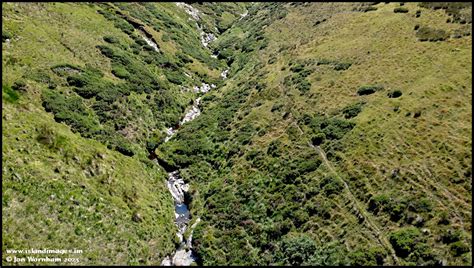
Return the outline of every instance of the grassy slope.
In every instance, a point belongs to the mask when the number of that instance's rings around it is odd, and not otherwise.
[[[2,184],[3,240],[2,249],[50,248],[55,249],[83,249],[85,254],[70,256],[80,258],[81,265],[104,264],[159,264],[164,256],[170,254],[174,248],[175,231],[173,202],[165,185],[166,174],[157,167],[141,161],[138,157],[131,158],[107,149],[104,145],[72,133],[68,127],[55,121],[41,106],[41,92],[47,85],[27,80],[28,89],[25,93],[16,92],[20,100],[9,102],[8,94],[3,93],[2,130],[3,179]],[[111,73],[110,60],[100,55],[95,46],[104,43],[103,36],[109,35],[116,36],[125,42],[132,43],[129,38],[101,15],[96,13],[97,7],[84,4],[65,4],[61,3],[45,4],[21,4],[3,3],[2,8],[3,29],[14,35],[10,42],[2,44],[3,63],[2,82],[6,89],[21,77],[39,70],[47,70],[57,64],[67,63],[81,66],[90,65],[101,70],[107,80],[118,81]],[[44,132],[47,140],[39,143],[38,137]],[[143,219],[139,222],[131,220],[136,213]],[[58,90],[70,92],[67,86],[60,85]]]
[[[386,192],[390,196],[407,196],[428,197],[433,203],[433,217],[424,225],[434,233],[440,234],[445,230],[437,224],[439,212],[444,211],[449,213],[454,227],[464,231],[470,245],[471,213],[471,199],[470,176],[466,172],[470,170],[471,122],[472,106],[467,100],[471,99],[471,41],[471,37],[436,43],[416,41],[414,28],[416,24],[438,27],[449,31],[460,26],[445,23],[448,16],[442,11],[423,10],[421,18],[415,18],[416,4],[407,4],[408,14],[393,14],[394,4],[388,5],[382,4],[377,11],[361,14],[338,14],[328,21],[327,29],[331,29],[331,35],[320,40],[317,29],[313,41],[303,46],[297,53],[303,59],[314,58],[345,59],[356,63],[349,70],[340,74],[336,72],[321,75],[321,81],[312,80],[316,86],[309,92],[322,93],[315,104],[302,97],[300,111],[316,111],[332,112],[362,99],[368,103],[355,120],[357,127],[342,140],[341,161],[335,165],[337,170],[348,177],[355,177],[364,183],[352,182],[353,188],[361,198]],[[381,83],[388,89],[400,89],[404,95],[397,99],[390,99],[382,92],[366,97],[359,97],[354,93],[359,85]],[[387,233],[406,224],[391,222],[383,215],[378,223]],[[389,179],[389,172],[397,168],[401,170],[401,178]],[[447,254],[446,249],[438,244],[434,249],[441,255]],[[406,116],[407,111],[413,113],[422,110],[421,118]],[[332,80],[337,81],[335,86],[329,88],[325,82]],[[435,244],[436,235],[431,235],[429,242]],[[464,262],[448,258],[456,265]],[[453,177],[458,177],[461,181],[453,184]],[[399,111],[392,111],[398,105]]]
[[[222,62],[210,58],[211,52],[202,47],[194,23],[189,23],[189,15],[173,3],[104,3],[100,4],[70,3],[2,3],[2,37],[9,37],[9,42],[2,41],[2,71],[3,175],[2,188],[3,236],[2,249],[81,249],[85,253],[69,257],[80,257],[80,265],[129,264],[156,265],[176,247],[173,201],[165,185],[166,173],[147,159],[146,147],[149,140],[156,142],[163,138],[163,127],[175,124],[195,94],[184,89],[206,82],[218,82]],[[68,64],[92,71],[93,76],[102,72],[103,77],[89,85],[91,89],[103,90],[113,86],[122,85],[132,91],[129,95],[119,95],[108,104],[115,112],[99,127],[105,129],[116,126],[111,132],[123,129],[122,141],[127,141],[136,155],[129,157],[110,149],[109,145],[117,136],[84,138],[65,124],[55,122],[55,118],[44,110],[44,94],[57,91],[69,105],[74,98],[85,108],[89,118],[96,121],[98,98],[80,98],[77,89],[50,68],[59,64]],[[135,87],[144,86],[133,82],[127,85],[124,80],[113,74],[114,64],[120,68],[145,74],[144,78],[159,82],[160,88],[154,92],[136,92]],[[227,13],[210,5],[202,17],[210,29],[222,20],[222,28],[229,27],[233,19],[229,14],[241,13],[242,5],[227,4]],[[131,26],[118,16],[119,13],[136,23],[140,24],[158,45],[160,53],[151,52],[144,46],[137,29],[127,33]],[[102,54],[97,45],[104,45],[114,50],[127,64],[123,66]],[[182,63],[176,56],[180,53],[192,59],[193,63]],[[14,89],[14,84],[23,81],[26,85],[21,89]],[[60,113],[67,114],[66,106],[58,106]],[[181,80],[182,85],[170,82],[172,78]],[[185,79],[184,72],[191,75],[193,79]],[[100,109],[107,108],[102,102]]]
[[[409,13],[393,13],[396,3],[375,5],[379,10],[364,13],[351,11],[351,7],[331,3],[292,8],[285,18],[274,22],[264,30],[269,42],[268,47],[253,54],[263,65],[254,69],[255,61],[251,59],[246,68],[231,79],[200,118],[182,129],[177,141],[162,147],[170,159],[184,164],[183,174],[192,183],[195,194],[193,210],[205,220],[196,231],[195,242],[204,264],[222,264],[279,263],[284,237],[292,237],[291,233],[306,233],[325,247],[325,241],[340,241],[345,249],[363,256],[372,247],[385,250],[385,263],[394,263],[389,253],[392,249],[388,241],[391,235],[415,225],[422,231],[416,240],[429,248],[425,256],[398,257],[399,264],[445,261],[449,264],[471,264],[471,253],[454,254],[452,242],[442,242],[442,237],[454,229],[461,233],[460,243],[470,248],[472,244],[471,229],[471,159],[472,109],[471,102],[471,36],[439,42],[417,42],[414,28],[417,24],[443,29],[451,33],[462,25],[446,23],[447,15],[443,10],[431,10],[418,7],[416,3],[406,3]],[[260,164],[273,161],[266,153],[273,140],[280,140],[283,154],[280,158],[323,160],[321,154],[311,155],[312,148],[306,144],[313,134],[311,128],[299,122],[303,135],[298,132],[295,123],[306,114],[314,117],[318,114],[340,117],[342,108],[360,101],[366,102],[358,116],[347,121],[355,122],[355,128],[337,141],[327,141],[320,146],[330,159],[314,171],[302,175],[279,190],[286,199],[281,206],[274,206],[280,198],[274,190],[283,178],[273,173],[285,163],[273,164],[273,171]],[[310,65],[311,74],[306,78],[313,85],[305,94],[284,85],[284,78],[291,74],[289,63],[296,60],[330,60],[353,63],[347,71],[336,71],[326,65]],[[263,90],[250,89],[250,97],[244,97],[230,124],[226,125],[228,137],[219,142],[210,133],[217,131],[215,123],[228,106],[221,104],[253,78],[264,85]],[[287,236],[273,238],[270,229],[281,223],[278,213],[298,224],[297,217],[309,212],[312,205],[329,207],[330,219],[315,215],[305,219],[303,225],[291,228]],[[310,199],[311,194],[327,176],[342,179],[350,188],[337,195],[326,196],[321,193]],[[369,208],[371,200],[384,195],[388,196],[392,211],[377,212]],[[240,154],[227,153],[237,142],[243,126],[251,126],[250,143],[236,145]],[[381,84],[386,89],[367,96],[357,96],[359,86]],[[179,144],[191,138],[197,139],[204,145],[194,150]],[[404,95],[395,99],[387,98],[387,92],[400,89]],[[290,184],[296,184],[303,197],[288,200],[287,196],[297,195]],[[184,150],[191,160],[173,155],[177,149]],[[238,35],[240,25],[236,24],[227,34]],[[283,109],[272,113],[275,103],[282,103]],[[413,223],[416,216],[422,216],[424,223]],[[422,11],[421,18],[414,18],[417,9]],[[353,263],[364,263],[362,259],[352,258]],[[449,218],[449,223],[440,224],[443,218]],[[400,218],[390,220],[390,212]],[[418,110],[422,115],[417,118],[412,117]],[[357,220],[362,213],[363,223]],[[273,56],[275,63],[267,63]],[[260,129],[263,135],[255,135]],[[195,159],[195,153],[203,153]]]

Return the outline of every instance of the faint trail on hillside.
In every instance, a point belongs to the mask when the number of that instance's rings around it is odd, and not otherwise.
[[[373,230],[374,230],[380,243],[386,247],[390,252],[393,260],[395,264],[399,264],[398,258],[397,258],[394,250],[388,240],[382,234],[380,230],[377,225],[373,222],[369,213],[367,213],[365,209],[360,205],[358,201],[355,197],[350,189],[349,185],[341,178],[337,172],[332,166],[330,162],[327,159],[325,152],[319,146],[315,146],[308,141],[308,145],[316,150],[321,157],[324,163],[329,170],[343,183],[349,197],[355,206],[359,213],[357,216],[359,219],[360,215],[366,221],[368,226]]]
[[[399,261],[397,257],[393,248],[385,236],[382,235],[382,233],[377,225],[373,220],[371,216],[360,204],[357,199],[352,192],[349,186],[333,167],[329,160],[328,160],[324,151],[320,146],[314,146],[309,140],[307,145],[316,150],[322,159],[324,164],[335,177],[340,180],[343,184],[347,194],[353,206],[352,208],[356,210],[354,214],[355,214],[358,219],[366,222],[368,227],[374,232],[380,244],[382,244],[390,253],[392,258],[395,265],[399,265]],[[290,112],[292,122],[296,125],[301,134],[304,134],[303,130],[300,127],[293,119],[292,115]]]
[[[379,228],[374,222],[371,217],[366,211],[360,204],[350,189],[349,185],[342,179],[327,159],[324,151],[318,146],[315,147],[309,140],[307,144],[317,152],[321,157],[324,163],[331,172],[341,181],[342,181],[348,196],[353,206],[350,211],[354,213],[358,219],[362,218],[375,235],[380,244],[384,246],[390,253],[394,265],[400,265],[400,261],[397,257],[393,248],[385,236],[383,236]],[[293,125],[294,123],[302,136],[304,132],[298,124],[293,116],[293,115],[290,109],[288,118]],[[281,86],[281,81],[279,84],[279,88],[283,95],[286,97],[288,105],[291,107],[293,104],[293,100],[287,95],[286,95],[284,90]],[[355,207],[355,213],[352,211]],[[284,80],[280,77],[280,81]]]

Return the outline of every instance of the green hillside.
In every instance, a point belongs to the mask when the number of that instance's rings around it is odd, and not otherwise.
[[[80,258],[80,265],[158,265],[179,246],[172,197],[166,186],[167,172],[177,169],[190,187],[188,205],[193,219],[201,219],[194,230],[192,245],[200,265],[472,265],[472,27],[471,3],[192,3],[191,7],[173,3],[114,3],[2,3],[2,255],[9,249],[81,249],[85,252],[68,256]],[[166,143],[167,129],[176,127],[197,97],[201,97],[201,115],[178,128],[176,134]],[[206,83],[216,87],[204,94],[193,89]],[[222,71],[229,69],[227,79],[222,79]],[[217,37],[205,43],[207,36]],[[2,265],[12,264],[2,258]]]

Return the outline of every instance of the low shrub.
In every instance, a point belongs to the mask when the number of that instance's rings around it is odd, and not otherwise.
[[[28,78],[39,83],[52,84],[54,84],[53,80],[51,78],[47,72],[46,70],[37,70],[39,71],[32,72],[32,73],[28,75]]]
[[[390,206],[391,200],[389,196],[384,194],[380,194],[371,198],[369,202],[369,211],[371,211],[375,213],[376,214],[380,211],[384,211],[386,208]]]
[[[342,182],[338,179],[331,177],[325,177],[320,183],[320,188],[322,189],[326,196],[330,196],[334,194],[339,194],[344,188],[344,186]]]
[[[448,244],[459,241],[462,239],[462,234],[461,230],[458,230],[448,229],[446,232],[441,235],[441,239],[443,243]]]
[[[297,235],[289,235],[283,238],[280,243],[280,251],[276,255],[278,260],[280,260],[283,264],[287,265],[296,266],[302,265],[304,261],[310,259],[317,249],[317,245],[315,241],[308,236],[304,234],[299,234]]]
[[[27,85],[25,80],[21,79],[19,80],[14,82],[14,84],[10,87],[14,90],[21,92],[26,92],[27,88]]]
[[[403,257],[407,257],[415,248],[417,244],[421,242],[421,233],[418,228],[414,227],[406,227],[390,233],[389,240],[396,252],[397,256]]]
[[[384,89],[384,87],[379,85],[366,85],[368,86],[363,86],[358,89],[357,92],[358,95],[368,95],[372,94],[376,92]]]
[[[350,69],[348,68],[353,64],[349,63],[338,63],[336,65],[335,63],[334,69],[337,71]]]
[[[42,104],[46,111],[54,114],[54,117],[57,122],[63,122],[70,126],[73,131],[81,133],[84,137],[90,137],[99,130],[99,124],[94,118],[90,117],[86,107],[84,105],[81,97],[73,96],[69,96],[67,97],[57,92],[49,90],[45,90],[42,95],[43,104]]]
[[[104,36],[104,38],[103,38],[105,42],[113,44],[118,43],[119,43],[118,37],[117,39],[115,36]]]
[[[367,6],[369,7],[366,7],[360,11],[364,12],[375,11],[377,10],[377,7],[371,6]]]
[[[403,7],[398,7],[394,9],[394,13],[408,13],[409,11],[407,8]]]
[[[435,10],[442,9],[446,12],[445,13],[452,17],[451,22],[455,23],[459,23],[463,24],[472,22],[472,11],[470,10],[472,7],[472,3],[468,2],[424,2],[417,4],[421,7],[433,9]],[[465,9],[469,9],[469,12],[465,12],[464,13]]]
[[[451,253],[455,256],[460,256],[466,253],[470,252],[470,248],[469,245],[468,245],[462,241],[459,241],[452,244],[451,243],[450,249]]]
[[[126,79],[130,77],[130,74],[126,69],[119,65],[114,65],[112,68],[112,74],[113,74],[117,77],[122,79]]]
[[[382,248],[378,247],[374,247],[367,250],[366,249],[354,251],[350,253],[349,253],[348,257],[350,261],[350,265],[353,266],[378,266],[383,265],[383,261],[387,254]]]
[[[127,143],[124,143],[117,145],[115,149],[119,152],[126,156],[130,156],[130,157],[134,155],[135,154],[133,150],[129,144]]]
[[[2,94],[3,100],[5,100],[10,103],[15,103],[19,100],[20,96],[16,91],[11,88],[11,86],[6,85],[2,85]]]
[[[441,29],[436,29],[425,26],[422,26],[417,30],[416,35],[419,41],[429,41],[431,42],[442,41],[446,40],[449,36],[449,34],[445,31]]]
[[[311,138],[312,144],[317,146],[319,145],[325,140],[326,136],[324,133],[320,132],[316,134]]]
[[[348,119],[355,117],[362,111],[362,108],[365,103],[363,102],[357,102],[346,107],[342,110],[342,114],[343,113],[345,118]]]
[[[399,90],[395,90],[390,92],[386,95],[390,98],[397,98],[401,96],[402,96],[402,92]]]

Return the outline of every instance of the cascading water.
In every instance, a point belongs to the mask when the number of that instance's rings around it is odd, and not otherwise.
[[[165,266],[169,266],[173,265],[180,266],[189,266],[197,260],[192,249],[192,240],[193,230],[200,221],[199,217],[190,228],[189,237],[183,237],[186,231],[191,217],[185,198],[185,193],[187,193],[189,189],[189,184],[185,183],[183,179],[179,175],[179,169],[168,173],[168,177],[167,186],[174,199],[175,209],[175,223],[178,227],[178,231],[177,235],[180,242],[180,246],[175,253],[165,258],[160,265]],[[193,120],[201,114],[200,106],[201,97],[198,97],[191,108],[185,115],[180,122],[178,127],[185,123]],[[180,7],[182,7],[196,22],[200,19],[198,10],[188,4],[180,2],[175,4]],[[198,23],[197,26],[201,33],[201,42],[206,48],[208,43],[215,40],[217,38],[212,34],[205,33],[202,29]],[[194,86],[193,89],[195,93],[206,93],[217,86],[210,84],[202,83],[202,87]],[[172,127],[166,130],[167,136],[164,142],[168,142],[178,130]],[[228,69],[221,73],[221,77],[226,80],[228,71]]]
[[[196,258],[192,250],[192,231],[196,225],[200,221],[199,217],[191,227],[190,234],[188,238],[183,237],[190,220],[190,213],[187,205],[185,202],[185,194],[189,189],[189,184],[186,184],[183,179],[179,175],[179,171],[176,170],[168,173],[168,177],[167,186],[174,200],[175,208],[175,223],[178,227],[178,231],[177,235],[180,242],[180,247],[174,254],[165,258],[160,265],[165,266],[169,266],[173,265],[180,266],[188,266],[195,262]],[[185,114],[179,125],[181,125],[194,119],[201,114],[199,107],[201,98],[200,97],[195,100],[193,107]],[[167,131],[166,143],[176,133],[176,129],[170,128]]]

